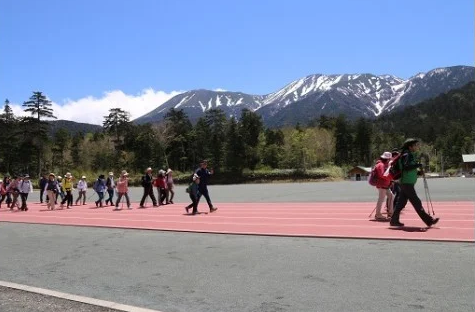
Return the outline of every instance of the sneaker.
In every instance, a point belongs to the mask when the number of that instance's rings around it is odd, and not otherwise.
[[[98,207],[98,202],[95,202],[96,207]]]
[[[386,220],[387,218],[385,216],[381,215],[375,215],[375,220]]]
[[[189,209],[191,209],[189,207],[185,207],[186,212],[189,213]]]
[[[210,213],[212,213],[218,210],[219,209],[215,207],[211,207],[213,208],[210,208]]]
[[[145,206],[141,205],[140,204],[139,208],[145,208]]]
[[[67,209],[72,209],[72,207],[68,206],[67,205]]]
[[[439,219],[440,218],[436,218],[434,219],[433,219],[432,223],[429,225],[428,226],[430,227],[438,223]]]
[[[130,210],[133,209],[131,206],[126,207]]]
[[[404,224],[398,221],[391,221],[390,224],[390,226],[395,226],[400,227],[404,226]]]
[[[172,201],[170,201],[170,204],[174,204],[174,202]]]
[[[154,203],[153,207],[159,207],[159,205],[155,204]]]

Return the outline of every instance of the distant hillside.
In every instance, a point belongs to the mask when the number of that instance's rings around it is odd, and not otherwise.
[[[427,142],[433,143],[439,141],[455,131],[461,134],[464,140],[469,140],[470,136],[475,132],[475,82],[471,82],[459,89],[453,90],[413,106],[407,106],[402,109],[380,116],[376,121],[378,128],[388,133],[402,133],[407,136],[415,136],[420,138]],[[472,144],[468,141],[467,144]]]
[[[102,131],[102,126],[84,123],[78,123],[73,121],[63,120],[54,120],[52,121],[48,121],[48,122],[51,126],[50,134],[53,135],[60,129],[63,128],[69,131],[70,134],[73,135],[80,132],[84,133],[92,133],[100,131]]]

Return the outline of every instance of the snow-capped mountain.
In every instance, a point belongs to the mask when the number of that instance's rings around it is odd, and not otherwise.
[[[390,75],[354,74],[332,75],[311,75],[292,82],[276,92],[265,95],[251,95],[239,92],[221,92],[205,90],[193,90],[176,96],[146,115],[136,119],[136,123],[161,122],[170,108],[183,109],[192,120],[196,120],[211,108],[220,108],[229,116],[239,116],[242,109],[246,108],[256,112],[261,115],[265,123],[270,126],[280,126],[289,124],[304,123],[316,118],[323,114],[331,116],[343,113],[352,118],[363,117],[374,117],[405,105],[412,105],[450,90],[461,87],[470,81],[475,80],[475,68],[467,66],[456,66],[435,69],[426,73],[420,73],[406,80]]]
[[[239,92],[200,90],[193,90],[177,95],[168,101],[145,115],[135,120],[136,123],[158,122],[162,121],[167,112],[172,108],[179,109],[183,109],[191,120],[195,120],[202,116],[206,111],[215,108],[221,109],[229,116],[240,116],[241,110],[245,108],[255,111],[263,105],[262,100],[262,96],[254,96]]]

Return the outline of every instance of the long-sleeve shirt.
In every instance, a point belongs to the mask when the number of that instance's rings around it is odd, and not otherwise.
[[[208,169],[200,168],[195,172],[200,178],[200,181],[199,186],[202,187],[206,187],[208,184],[208,179],[211,174],[211,173]]]
[[[418,170],[417,170],[420,166],[417,161],[417,156],[416,154],[409,151],[404,151],[403,154],[399,160],[399,165],[402,169],[401,184],[415,184],[417,181],[418,176],[417,174]]]
[[[32,184],[30,180],[23,180],[18,184],[18,188],[20,193],[25,193],[23,194],[31,193],[33,190]]]
[[[77,189],[80,191],[86,191],[87,189],[87,182],[85,180],[81,179],[81,181],[80,179],[77,185]]]
[[[56,180],[50,181],[52,180],[48,180],[45,185],[44,187],[44,191],[46,192],[49,191],[53,191],[59,193],[61,192],[60,186],[58,182]]]
[[[122,176],[119,180],[117,184],[117,192],[121,194],[124,194],[128,192],[128,179],[126,178],[122,178]]]
[[[113,177],[108,177],[106,183],[108,191],[109,190],[113,190],[115,187],[115,182]]]
[[[377,189],[378,188],[389,188],[391,182],[390,178],[386,176],[385,178],[384,174],[385,172],[388,167],[388,162],[384,163],[383,161],[379,160],[378,161],[375,167],[377,177],[378,177],[376,184]]]

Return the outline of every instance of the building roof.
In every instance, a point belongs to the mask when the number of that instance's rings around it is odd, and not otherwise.
[[[357,169],[359,169],[368,173],[370,173],[372,169],[371,167],[357,166],[355,167],[353,167],[350,171]]]
[[[464,154],[466,155],[462,155],[463,161],[464,163],[471,162],[475,162],[475,154]]]

